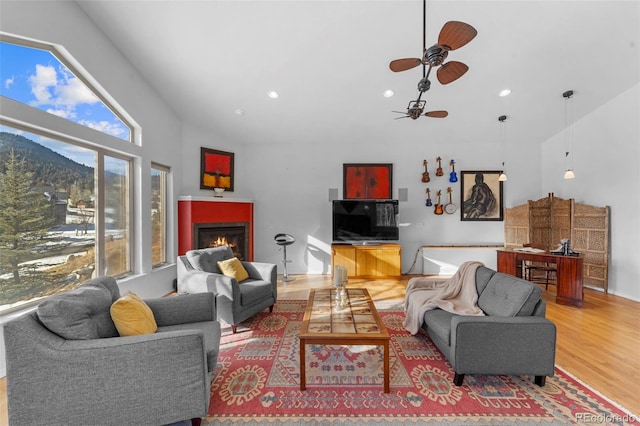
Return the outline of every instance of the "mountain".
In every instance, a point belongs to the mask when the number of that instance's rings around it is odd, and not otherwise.
[[[93,192],[94,169],[85,165],[76,162],[23,136],[6,132],[0,132],[0,172],[5,173],[5,162],[9,157],[12,148],[18,160],[25,159],[26,168],[34,174],[34,184],[53,184],[57,191],[70,191],[72,184],[78,185],[83,189]]]

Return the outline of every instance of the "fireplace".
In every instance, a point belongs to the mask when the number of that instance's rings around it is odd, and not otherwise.
[[[202,228],[237,226],[243,226],[245,230],[245,238],[239,242],[245,246],[240,251],[245,260],[252,261],[254,256],[253,227],[254,220],[253,213],[253,205],[252,201],[207,197],[180,196],[178,202],[178,255],[183,255],[188,251],[201,246],[196,235],[197,229]],[[248,223],[248,231],[246,227]]]
[[[198,249],[222,246],[228,246],[232,249],[234,256],[241,260],[249,260],[249,223],[245,222],[225,222],[221,223],[193,223],[193,248]]]

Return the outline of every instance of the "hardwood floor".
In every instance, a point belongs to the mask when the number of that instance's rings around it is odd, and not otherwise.
[[[582,308],[559,305],[555,303],[555,286],[550,287],[542,293],[547,303],[547,317],[557,325],[557,338],[556,364],[607,397],[635,414],[640,416],[640,322],[640,303],[619,297],[585,289],[585,302]],[[386,300],[403,299],[407,282],[411,276],[404,276],[402,280],[384,279],[373,281],[358,279],[349,280],[349,287],[365,286],[374,300]],[[297,275],[295,280],[285,283],[279,282],[278,299],[307,299],[310,288],[322,287],[331,285],[331,278],[327,275]],[[1,378],[0,383],[0,425],[8,425],[7,414],[6,379]]]

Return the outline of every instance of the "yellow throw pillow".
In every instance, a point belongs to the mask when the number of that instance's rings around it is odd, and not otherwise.
[[[133,292],[128,292],[112,304],[110,309],[111,317],[120,336],[129,336],[145,334],[151,334],[157,332],[157,325],[151,308]]]
[[[235,279],[239,282],[246,280],[249,276],[246,270],[239,259],[236,257],[230,259],[222,261],[217,262],[219,268],[224,275],[231,277]]]

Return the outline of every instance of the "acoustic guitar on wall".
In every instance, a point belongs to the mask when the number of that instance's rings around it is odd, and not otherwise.
[[[435,174],[439,177],[443,176],[444,174],[443,170],[441,166],[441,157],[438,156],[436,159],[437,163],[438,161],[438,166]]]
[[[425,205],[428,207],[432,206],[432,201],[430,195],[430,190],[428,187],[426,190],[426,198]]]
[[[442,215],[443,213],[443,207],[441,203],[441,190],[438,190],[436,194],[437,198],[437,202],[435,206],[434,213],[437,215]]]
[[[427,167],[427,159],[423,160],[424,171],[423,171],[421,180],[423,183],[427,183],[430,182],[430,178],[429,173]]]
[[[449,165],[450,163],[451,169],[449,180],[449,182],[454,183],[458,181],[458,178],[455,171],[455,163],[453,159],[451,159]]]

